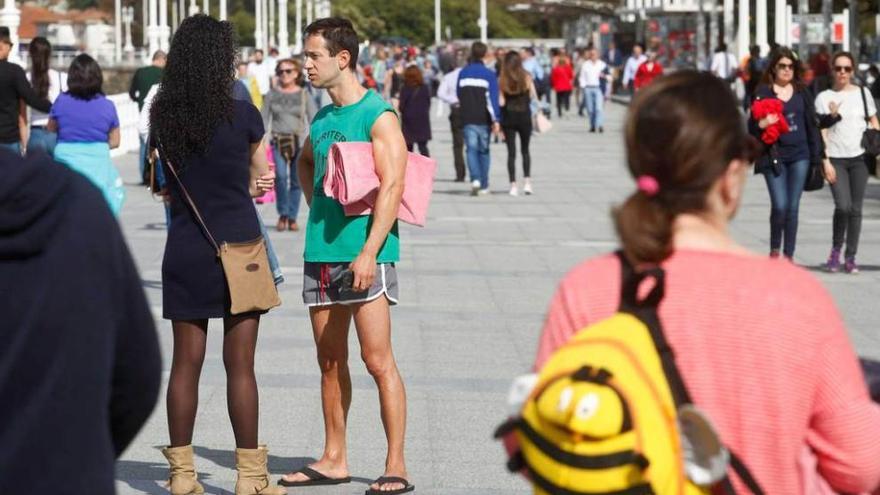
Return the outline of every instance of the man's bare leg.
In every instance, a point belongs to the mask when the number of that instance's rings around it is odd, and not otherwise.
[[[381,296],[372,301],[353,306],[352,311],[361,349],[361,355],[368,371],[374,379],[378,387],[382,421],[388,444],[388,448],[384,476],[395,476],[408,479],[404,456],[404,446],[406,422],[406,397],[404,385],[395,362],[391,346],[391,327],[389,305],[386,297]],[[401,483],[384,483],[381,487],[374,483],[371,488],[387,491],[405,488]]]
[[[309,467],[330,478],[344,478],[348,476],[346,441],[346,421],[351,402],[351,382],[348,364],[348,334],[351,318],[351,310],[345,306],[336,304],[328,306],[314,307],[310,308],[310,315],[317,351],[318,363],[321,370],[321,391],[322,405],[325,428],[325,445],[322,457]],[[282,479],[288,482],[297,482],[308,481],[308,477],[301,473],[283,475]]]

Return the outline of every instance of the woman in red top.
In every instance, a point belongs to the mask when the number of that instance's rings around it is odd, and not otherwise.
[[[724,82],[710,74],[682,71],[657,80],[635,97],[624,131],[630,173],[638,179],[638,189],[614,213],[616,229],[627,257],[637,266],[660,265],[666,273],[665,295],[658,314],[693,402],[713,420],[723,442],[744,461],[767,494],[862,493],[877,489],[880,479],[880,407],[870,401],[861,370],[841,318],[829,294],[812,274],[789,262],[753,253],[736,243],[727,229],[739,206],[755,144],[746,132],[734,97]],[[552,301],[539,345],[535,368],[540,369],[555,350],[579,330],[614,314],[619,306],[621,265],[616,255],[605,255],[584,262],[566,275]],[[749,493],[731,471],[736,493]]]
[[[663,74],[663,69],[660,63],[656,59],[656,52],[648,52],[647,55],[648,59],[639,66],[634,77],[634,87],[636,91],[640,90],[647,86],[656,78]]]
[[[567,55],[561,54],[556,65],[552,68],[550,76],[551,85],[557,96],[557,106],[559,117],[562,117],[563,107],[567,113],[570,108],[570,98],[573,87],[574,74],[572,65]]]

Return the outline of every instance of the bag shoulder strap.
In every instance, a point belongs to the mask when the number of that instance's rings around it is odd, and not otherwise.
[[[181,192],[194,215],[201,228],[214,248],[217,255],[219,257],[221,250],[218,244],[206,225],[199,211],[183,183],[180,179],[173,165],[166,157],[165,163],[168,167],[174,177],[180,188]]]
[[[870,118],[868,115],[867,102],[865,94],[865,88],[862,86],[858,86],[860,92],[863,105],[864,119],[866,122],[870,122]]]
[[[632,314],[642,320],[648,328],[658,353],[676,405],[693,403],[682,376],[676,364],[673,350],[666,339],[659,318],[658,312],[659,304],[665,295],[665,272],[659,265],[638,272],[622,251],[617,251],[617,255],[621,263],[621,294],[620,311]],[[731,449],[727,446],[731,459],[731,467],[754,495],[764,495],[763,490],[745,465]],[[639,288],[644,280],[654,278],[654,286],[643,299],[639,299]],[[736,495],[728,476],[723,483],[726,491],[732,495]]]

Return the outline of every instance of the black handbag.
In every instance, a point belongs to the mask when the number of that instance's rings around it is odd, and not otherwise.
[[[820,190],[823,188],[825,180],[823,172],[823,164],[821,159],[811,163],[804,186],[804,191],[813,191]]]
[[[880,132],[870,126],[870,117],[868,113],[866,98],[865,93],[865,88],[859,87],[863,103],[864,117],[867,127],[863,134],[861,142],[861,146],[865,151],[869,155],[875,156],[880,155]]]

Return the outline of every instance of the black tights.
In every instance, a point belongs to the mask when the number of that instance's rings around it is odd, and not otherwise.
[[[562,117],[563,109],[568,112],[570,108],[570,97],[572,92],[570,91],[557,91],[557,108],[559,117]]]
[[[259,316],[224,318],[223,358],[227,377],[227,405],[237,448],[257,449],[258,437],[258,393],[254,370],[254,359],[259,322]],[[189,321],[172,321],[174,338],[173,359],[167,393],[167,412],[171,447],[191,445],[198,402],[198,385],[206,347],[208,320],[193,320]]]
[[[430,157],[429,150],[428,151],[427,141],[421,141],[417,143],[420,154],[427,157]],[[407,151],[412,152],[416,143],[409,142],[411,143],[407,143]]]
[[[510,183],[515,182],[516,178],[515,166],[516,164],[516,136],[519,135],[523,164],[523,173],[525,178],[530,178],[530,158],[529,145],[532,128],[531,120],[527,115],[525,118],[511,119],[511,122],[505,121],[504,133],[508,152],[508,157],[507,164]]]

